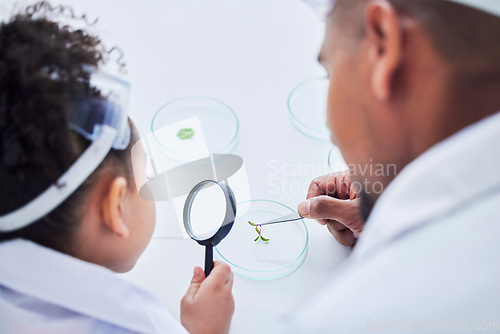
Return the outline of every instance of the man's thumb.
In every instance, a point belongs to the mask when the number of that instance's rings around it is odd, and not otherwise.
[[[303,217],[307,218],[318,219],[324,219],[337,220],[341,221],[345,219],[345,216],[351,214],[349,208],[352,204],[351,205],[350,201],[341,200],[327,196],[319,196],[307,200],[299,204],[298,209],[299,214]]]
[[[186,296],[193,298],[196,294],[197,293],[202,282],[204,281],[205,277],[204,271],[199,267],[198,266],[194,268],[193,272],[193,276],[190,285],[186,294]]]

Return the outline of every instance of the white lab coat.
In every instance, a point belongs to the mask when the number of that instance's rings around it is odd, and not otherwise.
[[[106,268],[83,261],[25,240],[15,240],[0,244],[0,334],[30,334],[34,333],[71,334],[89,333],[94,334],[111,333],[187,333],[180,323],[175,320],[158,301],[147,292],[122,279]]]
[[[461,131],[430,149],[401,171],[378,200],[353,253],[336,276],[324,284],[320,295],[288,319],[288,333],[403,333],[423,332],[448,333],[500,332],[500,112]]]

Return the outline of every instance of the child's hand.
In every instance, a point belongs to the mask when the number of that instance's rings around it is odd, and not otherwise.
[[[194,267],[194,274],[190,285],[186,293],[181,302],[181,321],[184,327],[192,334],[197,334],[228,333],[232,316],[234,312],[234,300],[232,295],[233,275],[230,268],[227,264],[220,262],[215,262],[214,267],[207,279],[203,271],[200,267]]]

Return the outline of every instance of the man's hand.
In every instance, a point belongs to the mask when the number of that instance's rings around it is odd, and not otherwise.
[[[364,222],[359,213],[359,204],[358,191],[352,182],[350,176],[345,172],[326,175],[318,178],[312,181],[309,188],[307,196],[307,200],[299,204],[298,209],[299,213],[302,217],[316,219],[321,225],[326,225],[331,234],[343,245],[353,247],[362,231],[364,226]]]
[[[234,312],[234,300],[232,295],[233,275],[230,268],[227,264],[220,262],[215,262],[214,267],[207,279],[201,267],[195,267],[193,277],[190,285],[186,293],[181,302],[181,322],[190,334],[197,334],[228,333],[232,316]]]

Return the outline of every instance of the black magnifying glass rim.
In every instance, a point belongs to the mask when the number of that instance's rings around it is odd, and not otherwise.
[[[233,226],[236,215],[236,203],[234,194],[230,187],[222,183],[212,180],[204,180],[195,185],[188,195],[185,204],[183,214],[183,220],[185,229],[189,236],[200,244],[203,245],[217,245],[229,232]],[[192,205],[195,197],[201,189],[211,183],[216,185],[221,188],[224,194],[226,202],[226,211],[223,223],[216,233],[208,239],[200,240],[195,237],[191,230],[191,222],[190,218]]]

